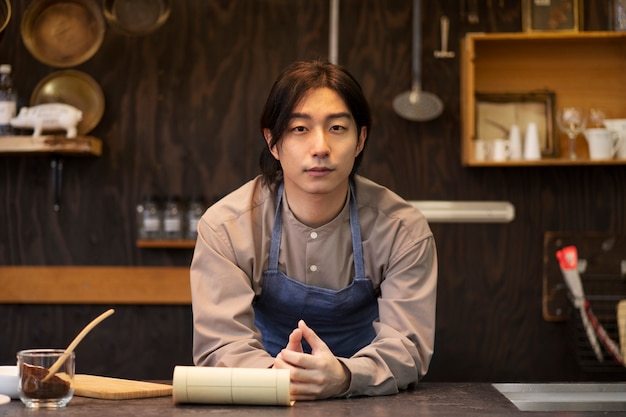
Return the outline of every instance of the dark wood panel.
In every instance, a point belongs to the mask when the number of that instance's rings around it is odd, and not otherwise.
[[[0,351],[0,365],[11,365],[16,363],[16,352],[22,349],[46,347],[55,348],[66,348],[84,326],[111,306],[116,312],[102,322],[87,335],[76,349],[76,372],[80,373],[136,379],[151,379],[170,380],[175,365],[191,365],[192,320],[190,306],[132,306],[114,305],[106,306],[74,305],[29,305],[5,304],[0,306],[0,324],[3,329]]]
[[[172,13],[165,26],[147,37],[127,37],[108,28],[103,45],[93,58],[75,68],[91,75],[102,85],[106,100],[105,116],[91,134],[103,140],[103,156],[96,159],[66,159],[61,212],[53,213],[48,158],[0,157],[0,265],[31,265],[188,266],[193,250],[137,249],[134,208],[145,193],[190,195],[200,193],[210,200],[227,193],[257,173],[257,155],[263,144],[258,128],[259,113],[274,76],[291,60],[328,56],[328,2],[316,0],[173,0]],[[542,249],[545,230],[625,233],[626,167],[463,168],[460,161],[459,86],[458,40],[468,31],[518,31],[521,27],[521,0],[479,2],[479,23],[469,23],[463,1],[423,2],[423,88],[441,97],[445,107],[442,117],[427,123],[408,122],[395,114],[390,104],[395,96],[411,88],[411,0],[342,0],[340,13],[339,60],[360,79],[373,110],[374,126],[361,172],[411,200],[510,200],[516,207],[516,219],[507,225],[433,224],[440,260],[436,351],[428,378],[435,380],[528,380],[601,379],[602,375],[587,375],[578,367],[566,323],[549,323],[542,319]],[[87,371],[139,378],[168,378],[172,362],[188,360],[191,354],[190,312],[183,307],[124,306],[122,322],[112,321],[85,346]],[[65,345],[79,327],[100,311],[95,306],[49,306],[1,305],[0,319],[7,336],[0,345],[0,362],[13,362],[16,349],[28,346]],[[0,60],[14,65],[16,82],[24,105],[39,79],[58,69],[41,64],[27,52],[20,38],[19,21],[29,0],[12,0],[14,15],[0,41]],[[585,2],[585,28],[606,29],[607,0]],[[451,19],[450,47],[458,56],[448,60],[434,59],[433,51],[440,48],[439,18],[443,13]]]

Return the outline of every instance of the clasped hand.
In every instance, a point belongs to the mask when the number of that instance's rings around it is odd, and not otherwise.
[[[274,359],[274,369],[290,369],[290,395],[292,400],[311,400],[327,398],[341,394],[349,388],[350,382],[350,374],[347,368],[335,357],[326,344],[304,321],[300,320],[296,329],[290,334],[288,344]],[[303,338],[311,347],[311,354],[304,353],[302,346]]]

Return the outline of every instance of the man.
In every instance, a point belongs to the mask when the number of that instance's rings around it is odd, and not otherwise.
[[[261,118],[261,129],[267,145],[261,156],[262,174],[207,209],[198,227],[198,238],[191,268],[191,285],[194,320],[194,360],[197,366],[253,367],[290,369],[292,400],[304,400],[362,395],[387,395],[412,386],[426,373],[433,353],[437,271],[435,242],[425,218],[417,209],[383,186],[356,175],[371,128],[370,109],[357,81],[344,68],[321,61],[294,62],[279,76],[268,97]]]

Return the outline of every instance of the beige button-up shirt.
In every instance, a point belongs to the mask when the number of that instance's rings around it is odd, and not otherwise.
[[[361,230],[366,275],[371,279],[378,296],[379,320],[374,323],[376,335],[373,341],[350,358],[339,358],[351,372],[351,385],[346,395],[383,395],[395,393],[415,383],[427,372],[434,346],[437,264],[435,243],[425,217],[415,208],[390,190],[360,176],[355,176],[355,186]],[[264,368],[272,366],[273,359],[263,348],[260,332],[254,325],[253,301],[262,291],[263,273],[267,268],[270,240],[276,206],[275,196],[257,177],[210,207],[203,216],[198,227],[198,237],[190,272],[194,326],[194,362],[199,366],[251,367]],[[299,222],[289,210],[288,200],[281,207],[283,226],[278,268],[292,278],[310,285],[337,290],[349,285],[354,275],[348,201],[337,217],[323,227],[311,228]]]

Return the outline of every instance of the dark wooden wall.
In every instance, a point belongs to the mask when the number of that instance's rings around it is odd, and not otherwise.
[[[173,0],[170,19],[159,31],[145,37],[128,37],[108,28],[103,45],[94,57],[77,68],[98,80],[107,99],[104,117],[91,134],[104,140],[104,152],[101,158],[66,159],[61,212],[53,212],[48,158],[0,156],[0,265],[81,265],[188,266],[192,250],[136,249],[135,206],[145,193],[188,195],[202,193],[208,200],[231,191],[257,173],[257,155],[263,144],[258,128],[258,115],[274,77],[289,61],[328,56],[328,0]],[[460,163],[459,40],[468,31],[520,31],[521,23],[520,0],[479,2],[479,24],[469,24],[463,0],[423,1],[423,89],[441,97],[446,107],[441,118],[425,123],[408,122],[395,114],[391,106],[393,98],[411,87],[411,0],[342,0],[340,9],[339,60],[360,79],[373,111],[374,126],[361,172],[411,200],[508,200],[516,206],[516,220],[508,224],[433,224],[440,258],[436,350],[428,379],[454,381],[533,381],[597,379],[606,375],[587,375],[578,367],[566,323],[548,323],[541,317],[543,233],[551,230],[625,233],[626,166],[580,167],[464,168]],[[117,306],[118,312],[98,327],[79,347],[79,372],[138,378],[170,378],[173,365],[191,362],[191,315],[188,306]],[[0,363],[13,363],[15,351],[23,347],[65,346],[84,324],[103,310],[103,306],[0,305]],[[17,86],[25,103],[39,79],[58,69],[41,64],[26,50],[20,38],[19,22],[28,0],[12,0],[14,15],[0,41],[0,62],[13,64]],[[439,18],[444,13],[451,21],[450,48],[458,54],[453,60],[436,60],[432,52],[439,48]],[[584,9],[587,29],[606,28],[606,1],[593,2]]]

